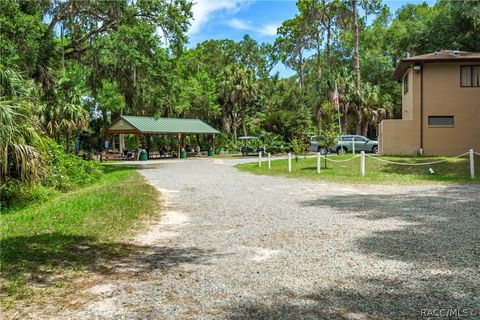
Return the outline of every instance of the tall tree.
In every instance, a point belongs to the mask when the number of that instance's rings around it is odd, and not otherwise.
[[[353,31],[352,29],[353,35],[353,67],[355,74],[355,86],[357,91],[360,91],[361,85],[360,65],[359,40],[359,28],[357,10],[357,0],[351,0],[352,25]]]
[[[253,112],[257,100],[258,90],[258,86],[256,82],[252,71],[235,64],[227,67],[222,75],[222,80],[219,86],[219,93],[223,103],[224,112],[228,113],[231,117],[231,122],[233,130],[233,137],[236,141],[237,135],[237,129],[239,122],[241,123],[244,136],[247,136],[246,121],[246,117]]]
[[[308,30],[305,19],[300,16],[296,16],[295,18],[286,20],[278,30],[278,36],[275,42],[281,52],[280,57],[283,63],[284,63],[291,68],[296,71],[299,77],[299,85],[302,90],[304,86],[305,73],[306,59],[305,52],[309,49]]]

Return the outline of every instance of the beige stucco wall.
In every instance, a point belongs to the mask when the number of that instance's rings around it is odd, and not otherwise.
[[[379,153],[386,155],[414,155],[418,154],[420,147],[420,114],[419,109],[414,106],[420,103],[420,73],[413,71],[411,67],[409,70],[409,89],[406,95],[403,92],[403,82],[402,85],[402,119],[394,120],[383,120],[380,126],[379,135]]]
[[[460,86],[460,63],[430,63],[424,65],[424,115],[423,120],[424,132],[423,136],[424,144],[424,155],[457,155],[465,152],[472,148],[480,153],[480,88],[476,87],[470,88]],[[428,116],[454,116],[454,125],[449,127],[428,126]]]
[[[423,104],[423,155],[457,155],[472,149],[480,152],[480,88],[460,88],[460,63],[437,63],[424,63],[423,70]],[[410,69],[410,88],[408,93],[402,97],[402,112],[403,120],[384,120],[380,126],[379,147],[381,153],[387,155],[409,155],[418,153],[420,149],[420,137],[421,73]],[[454,116],[454,126],[428,126],[428,116]]]
[[[412,68],[409,68],[408,71],[409,82],[408,85],[408,92],[404,94],[404,85],[402,81],[402,119],[405,120],[412,120],[413,118],[413,82],[413,72]]]
[[[383,120],[380,126],[379,143],[379,153],[386,155],[416,155],[419,149],[418,140],[418,132],[416,128],[417,126],[413,120]]]

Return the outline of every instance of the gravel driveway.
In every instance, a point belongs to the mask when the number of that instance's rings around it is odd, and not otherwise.
[[[216,160],[173,161],[150,169],[142,169],[141,173],[162,192],[165,206],[160,223],[153,223],[150,229],[133,240],[146,248],[143,253],[118,266],[119,277],[90,288],[97,298],[84,310],[64,315],[71,318],[174,319],[200,318],[253,319],[391,319],[419,318],[426,309],[461,308],[460,312],[480,312],[480,185],[411,186],[346,185],[253,175],[238,171],[233,166],[238,160]],[[136,270],[135,276],[124,279],[121,275],[124,269]]]

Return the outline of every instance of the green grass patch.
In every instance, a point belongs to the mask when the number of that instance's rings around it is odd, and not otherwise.
[[[257,162],[237,165],[238,169],[253,173],[297,178],[301,178],[346,183],[374,183],[397,184],[438,183],[480,183],[480,157],[476,156],[475,160],[476,176],[474,180],[470,180],[469,161],[468,157],[457,158],[441,157],[374,157],[395,162],[414,164],[446,160],[442,163],[422,166],[409,166],[385,163],[366,156],[366,176],[361,178],[359,157],[347,162],[336,163],[328,160],[325,168],[325,159],[321,159],[321,173],[317,175],[316,162],[316,157],[308,158],[299,157],[297,162],[292,158],[292,172],[288,172],[288,159],[272,160],[270,170],[265,161],[260,169]],[[329,155],[328,158],[334,160],[344,160],[352,158],[352,154],[340,155]],[[434,174],[429,174],[429,168],[433,168]]]
[[[0,297],[2,310],[6,310],[19,300],[38,297],[38,293],[45,293],[45,289],[58,288],[66,285],[82,271],[107,272],[102,262],[126,255],[136,248],[121,241],[125,237],[142,226],[141,222],[148,219],[148,215],[160,211],[159,195],[156,189],[145,181],[143,177],[132,168],[105,165],[99,181],[66,193],[57,194],[48,200],[19,209],[11,210],[1,215],[0,262],[1,271],[0,282]]]

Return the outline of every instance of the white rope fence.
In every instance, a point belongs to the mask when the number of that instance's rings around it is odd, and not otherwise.
[[[348,159],[336,160],[330,158],[325,155],[321,155],[321,154],[317,152],[316,159],[317,174],[321,174],[321,158],[323,158],[327,161],[330,161],[336,163],[343,163],[351,161],[360,158],[360,172],[362,177],[364,177],[366,173],[366,157],[373,159],[380,162],[396,165],[409,166],[425,166],[438,164],[450,161],[451,159],[460,158],[469,155],[470,169],[470,175],[471,179],[475,179],[474,157],[475,155],[480,156],[480,153],[472,151],[474,149],[470,149],[469,151],[459,155],[451,157],[447,159],[436,161],[417,163],[413,163],[393,161],[388,160],[380,158],[379,157],[367,154],[363,151],[361,151],[360,155],[356,155]],[[292,172],[292,154],[288,152],[288,172]],[[268,169],[271,169],[271,155],[272,154],[268,153]],[[262,152],[259,152],[259,159],[258,166],[261,167],[262,165]]]
[[[322,156],[321,154],[321,157],[323,157],[328,161],[330,161],[336,163],[341,163],[351,161],[355,159],[360,157],[361,156],[357,155],[348,159],[338,160],[334,160],[326,156]]]
[[[468,152],[467,152],[460,155],[452,157],[449,159],[442,160],[430,162],[415,163],[401,162],[397,162],[379,158],[378,157],[367,154],[365,155],[368,157],[376,160],[382,162],[398,165],[415,166],[429,165],[442,163],[451,160],[451,158],[460,158],[470,153]]]

